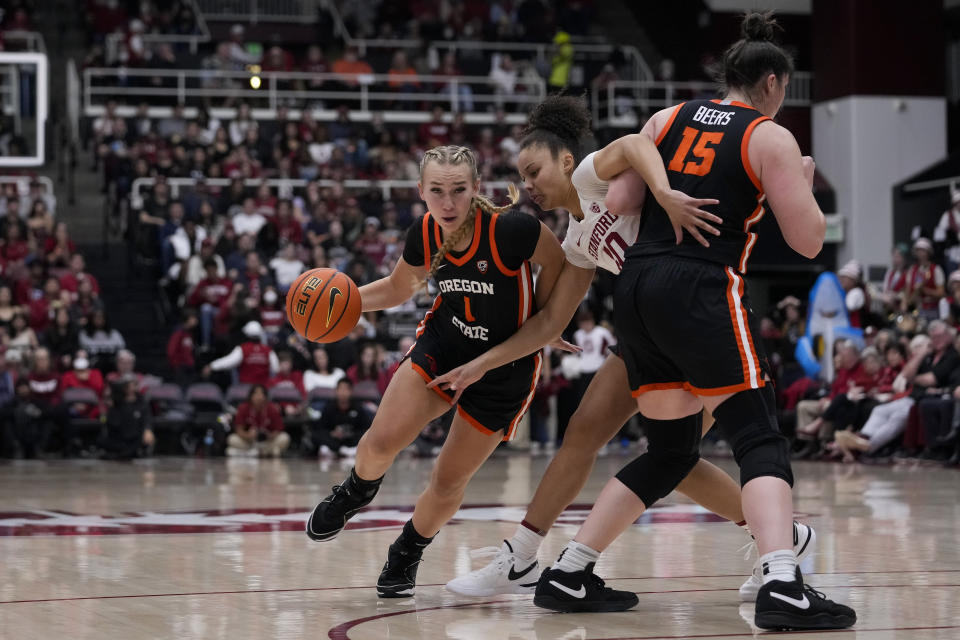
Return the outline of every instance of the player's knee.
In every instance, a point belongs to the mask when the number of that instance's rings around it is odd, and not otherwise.
[[[399,452],[402,446],[397,444],[396,439],[389,434],[370,429],[362,436],[358,445],[358,453],[363,450],[363,455],[377,457],[375,458],[393,457]]]
[[[464,477],[462,473],[457,471],[439,469],[435,468],[431,476],[429,484],[429,490],[433,496],[445,502],[453,500],[461,500],[470,477]]]
[[[780,433],[775,414],[775,406],[770,400],[770,393],[762,390],[749,390],[735,394],[718,406],[714,412],[721,434],[730,446],[741,471],[741,486],[758,477],[778,477],[793,486],[793,477],[790,462],[789,445],[785,437]]]
[[[616,477],[640,498],[648,508],[671,492],[689,473],[700,459],[699,450],[701,428],[700,413],[675,420],[646,420],[648,447],[647,452],[634,460],[618,472]]]
[[[574,452],[584,455],[594,455],[608,442],[613,435],[609,430],[592,422],[589,416],[585,411],[577,410],[571,418],[566,429],[561,446],[562,451]]]

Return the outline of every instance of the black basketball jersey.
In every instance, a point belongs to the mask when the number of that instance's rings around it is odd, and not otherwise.
[[[705,235],[712,246],[704,247],[685,231],[680,245],[676,244],[674,231],[664,210],[654,198],[646,198],[637,241],[626,253],[627,257],[674,255],[694,258],[730,266],[741,273],[746,273],[748,260],[758,236],[751,230],[764,215],[764,194],[759,180],[751,166],[748,153],[749,140],[756,126],[769,118],[744,103],[716,100],[698,100],[677,105],[656,142],[666,168],[671,187],[696,198],[716,198],[720,205],[704,208],[723,218],[719,236]]]
[[[425,331],[433,332],[465,362],[481,354],[513,335],[524,321],[536,312],[531,267],[528,261],[533,254],[539,238],[540,225],[536,218],[520,212],[492,214],[479,210],[475,217],[473,239],[466,252],[448,252],[436,273],[436,281],[440,292],[417,330],[418,339]],[[413,266],[429,266],[443,242],[443,231],[429,212],[410,226],[403,253],[404,260]]]

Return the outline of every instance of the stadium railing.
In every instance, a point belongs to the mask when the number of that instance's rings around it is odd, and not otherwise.
[[[345,180],[341,182],[323,179],[314,181],[321,187],[331,187],[340,183],[345,190],[359,190],[380,189],[384,200],[390,200],[392,191],[396,189],[408,190],[416,188],[417,182],[412,180]],[[246,187],[256,187],[265,183],[282,197],[291,197],[293,189],[306,187],[309,181],[301,179],[270,179],[254,178],[243,180]],[[157,181],[151,177],[136,178],[131,184],[130,201],[131,205],[135,210],[142,207],[145,188],[153,186]],[[198,180],[188,177],[166,178],[174,199],[179,198],[181,188],[194,186]],[[510,182],[504,181],[483,181],[480,190],[489,195],[496,191],[506,191]],[[207,185],[225,187],[231,184],[232,180],[228,178],[208,178],[204,181]]]
[[[42,175],[20,175],[16,176],[10,175],[2,175],[0,178],[0,184],[7,184],[12,183],[17,184],[18,189],[18,193],[21,197],[26,196],[29,192],[29,184],[35,181],[44,185],[49,193],[55,193],[53,182],[49,177]]]
[[[718,85],[712,82],[690,81],[644,81],[640,82],[628,81],[613,81],[592,95],[592,103],[593,119],[596,126],[606,126],[620,128],[636,128],[640,123],[640,116],[685,100],[717,96]],[[786,93],[785,106],[809,106],[812,101],[812,86],[813,74],[809,72],[796,72],[791,75]]]
[[[478,105],[501,104],[506,108],[537,103],[546,96],[546,85],[542,78],[517,78],[517,88],[525,88],[526,92],[510,94],[494,94],[489,76],[420,75],[404,80],[417,82],[423,85],[449,85],[450,89],[405,93],[388,91],[379,87],[397,79],[385,74],[349,74],[294,72],[266,72],[257,74],[246,71],[88,68],[83,71],[84,116],[91,117],[102,115],[107,100],[118,100],[129,105],[172,98],[186,107],[200,107],[206,99],[233,99],[249,102],[255,118],[272,118],[280,106],[345,100],[357,102],[362,112],[383,111],[385,120],[396,122],[422,122],[429,119],[429,111],[391,111],[390,107],[399,102],[415,103],[436,102],[456,108],[460,100],[452,99],[461,84],[474,88],[473,102]],[[357,83],[355,88],[347,90],[299,90],[295,88],[281,88],[282,83],[291,83],[298,80],[329,81],[337,82],[352,81]],[[171,86],[118,86],[138,78],[147,79],[154,78],[169,79]],[[492,121],[492,113],[465,113],[468,123],[482,123]],[[313,109],[317,120],[332,120],[337,117],[335,109]],[[151,117],[164,117],[172,109],[154,106]],[[213,115],[230,119],[235,110],[226,107],[220,112],[209,111]],[[135,108],[128,105],[125,110],[118,109],[118,115],[126,117],[133,115]],[[524,115],[511,113],[518,124],[526,120]],[[194,117],[195,109],[185,112],[186,117]]]
[[[45,41],[41,33],[35,31],[19,30],[8,30],[3,32],[3,41],[10,44],[19,44],[16,50],[29,51],[41,53],[46,53]]]
[[[255,24],[259,22],[292,22],[309,23],[316,22],[320,6],[324,3],[319,0],[198,0],[199,10],[212,20],[248,22]]]
[[[144,33],[141,37],[147,46],[164,43],[174,45],[186,44],[192,54],[197,54],[200,44],[210,42],[211,36],[209,29],[203,16],[194,0],[184,0],[190,5],[197,20],[197,33],[191,34]],[[109,66],[117,62],[120,45],[124,41],[126,34],[122,32],[109,33],[105,38],[104,49],[105,61]]]

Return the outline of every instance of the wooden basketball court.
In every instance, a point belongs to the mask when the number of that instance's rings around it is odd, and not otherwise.
[[[746,541],[742,531],[673,495],[650,512],[602,557],[597,572],[618,588],[637,591],[641,604],[633,611],[612,614],[562,615],[536,609],[527,595],[473,599],[447,593],[442,584],[470,568],[470,549],[497,544],[512,533],[548,459],[506,453],[487,462],[468,489],[465,506],[425,553],[415,599],[379,602],[373,588],[387,551],[429,474],[432,461],[403,458],[392,469],[376,502],[332,543],[313,543],[301,532],[307,512],[350,467],[297,460],[160,459],[125,463],[74,461],[15,462],[0,464],[0,638],[21,640],[60,637],[75,639],[136,638],[273,639],[557,639],[752,638],[752,605],[740,605],[737,590],[752,566],[738,551]],[[960,546],[957,472],[931,466],[871,467],[810,463],[796,465],[796,509],[818,532],[818,548],[805,568],[813,585],[856,609],[860,619],[854,630],[802,634],[803,638],[927,639],[960,637]],[[626,461],[622,456],[602,457],[579,501],[548,536],[540,555],[541,564],[551,562],[576,529],[603,483]],[[728,472],[735,470],[731,460],[718,460]]]

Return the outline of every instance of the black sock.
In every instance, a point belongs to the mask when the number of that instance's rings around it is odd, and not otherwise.
[[[433,540],[433,537],[427,538],[418,533],[414,527],[411,519],[406,522],[401,533],[394,543],[405,549],[421,551]]]
[[[355,468],[351,468],[350,477],[350,481],[361,495],[365,498],[371,498],[378,492],[384,476],[374,480],[362,480],[356,473]]]

